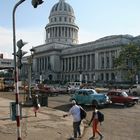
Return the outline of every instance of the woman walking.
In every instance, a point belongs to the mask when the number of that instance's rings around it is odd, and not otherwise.
[[[93,136],[90,138],[92,139],[96,138],[95,137],[96,132],[100,137],[100,140],[104,137],[103,136],[99,130],[98,127],[99,120],[98,119],[98,110],[96,109],[96,105],[93,105],[93,111],[91,119],[89,123],[90,126],[91,122],[93,123],[92,126]]]
[[[40,107],[40,103],[39,100],[38,95],[35,95],[34,99],[33,100],[33,110],[35,114],[35,117],[37,117],[37,113]]]

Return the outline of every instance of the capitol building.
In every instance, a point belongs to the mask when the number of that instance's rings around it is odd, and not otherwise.
[[[123,82],[125,74],[123,74],[114,67],[114,60],[119,54],[121,47],[139,39],[139,36],[135,37],[128,35],[117,35],[107,36],[94,41],[80,44],[78,44],[78,35],[79,27],[75,22],[76,18],[75,17],[74,10],[71,5],[70,5],[64,0],[59,0],[59,2],[54,5],[51,9],[49,17],[49,22],[45,28],[45,43],[41,45],[33,47],[31,50],[33,52],[32,63],[32,73],[34,79],[40,79],[40,75],[43,80],[62,81],[80,81],[80,77],[82,76],[82,81],[93,82],[97,81],[101,82],[105,82],[114,81]],[[25,71],[25,66],[22,71],[26,72]]]

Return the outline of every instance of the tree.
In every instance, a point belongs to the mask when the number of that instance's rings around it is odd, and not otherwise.
[[[117,69],[122,71],[122,73],[123,71],[126,77],[126,80],[133,81],[134,81],[136,76],[138,73],[140,69],[140,46],[137,45],[133,43],[131,43],[127,45],[121,47],[121,50],[119,55],[114,61],[115,67],[117,67]]]

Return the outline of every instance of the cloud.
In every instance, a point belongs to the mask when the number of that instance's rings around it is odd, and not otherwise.
[[[5,59],[6,58],[11,58],[12,56],[12,30],[7,29],[2,27],[0,27],[0,42],[1,40],[0,45],[0,53],[3,53]]]
[[[42,29],[19,29],[17,30],[16,31],[16,40],[17,42],[20,38],[21,39],[25,42],[28,42],[28,44],[23,47],[23,50],[29,52],[32,47],[32,46],[36,46],[42,44],[44,44],[45,37],[45,33],[42,32]],[[13,54],[12,56],[13,50],[13,33],[12,29],[8,29],[6,28],[0,27],[0,41],[1,39],[0,46],[0,53],[3,53],[5,59],[6,58],[13,58]]]
[[[29,53],[30,55],[30,50],[31,48],[36,46],[39,45],[44,44],[45,42],[45,30],[43,33],[42,28],[40,29],[41,28],[36,29],[32,28],[33,29],[29,28],[31,29],[21,29],[17,31],[17,42],[20,38],[21,40],[22,38],[23,42],[27,42],[27,43],[23,48],[23,50],[28,52],[27,56]]]

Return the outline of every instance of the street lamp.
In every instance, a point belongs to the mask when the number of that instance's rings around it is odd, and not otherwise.
[[[32,4],[34,8],[38,8],[36,7],[44,2],[45,1],[39,0],[32,0]]]
[[[21,134],[20,119],[20,111],[19,98],[19,94],[18,79],[18,70],[16,62],[17,62],[16,49],[16,41],[15,26],[15,13],[18,6],[26,0],[20,0],[14,7],[12,16],[13,18],[12,17],[13,21],[13,47],[14,53],[13,51],[14,57],[14,73],[15,87],[15,93],[16,107],[16,115],[17,129],[17,140],[22,140],[21,138]]]
[[[138,79],[139,79],[137,74],[136,77],[136,84],[138,84]]]

